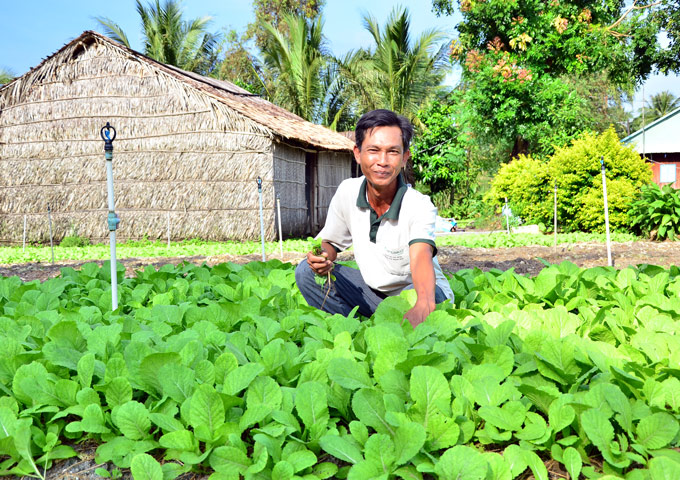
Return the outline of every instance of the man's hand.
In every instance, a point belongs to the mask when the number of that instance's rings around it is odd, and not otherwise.
[[[326,275],[335,267],[333,262],[337,256],[335,249],[327,242],[323,241],[322,246],[323,252],[319,255],[314,255],[311,251],[307,255],[307,261],[311,269],[318,275]]]
[[[328,255],[325,251],[319,256],[315,256],[310,251],[307,255],[307,261],[311,269],[318,275],[325,275],[333,269],[333,263],[328,259]]]
[[[414,307],[407,311],[403,318],[408,320],[415,329],[420,323],[425,321],[427,317],[431,312],[435,310],[435,302],[422,301],[421,302],[419,298]]]

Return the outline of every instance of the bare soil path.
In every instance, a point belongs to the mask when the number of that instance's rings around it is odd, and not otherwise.
[[[534,246],[495,249],[448,246],[439,247],[438,259],[444,271],[451,273],[466,268],[479,268],[485,271],[492,269],[507,270],[513,268],[515,272],[532,276],[536,276],[545,265],[540,259],[557,265],[563,261],[570,261],[582,267],[607,266],[606,245],[599,243],[559,244],[556,250],[552,247]],[[615,266],[619,268],[646,263],[668,267],[672,265],[680,265],[680,242],[630,242],[626,243],[613,243],[612,250]],[[132,276],[147,265],[161,266],[168,263],[177,264],[185,261],[189,263],[214,265],[225,262],[245,263],[262,259],[260,255],[235,256],[231,255],[203,256],[156,258],[131,258],[118,260],[126,266],[126,276]],[[19,276],[23,281],[44,280],[57,276],[62,267],[79,268],[85,261],[69,261],[53,265],[48,263],[31,263],[12,265],[0,265],[0,276]],[[275,255],[267,258],[275,258],[287,262],[297,263],[305,254],[285,252],[283,256]],[[340,258],[344,260],[352,259],[352,253],[341,254]]]

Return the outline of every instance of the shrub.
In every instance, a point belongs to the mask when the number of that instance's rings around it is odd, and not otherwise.
[[[78,236],[80,235],[72,235],[68,236],[65,236],[61,241],[59,245],[62,247],[83,247],[91,244],[89,238]]]
[[[647,236],[654,240],[674,239],[680,232],[680,197],[677,190],[673,189],[670,185],[666,185],[662,188],[655,184],[649,184],[642,188],[640,196],[631,206],[629,213],[631,227],[634,232]]]
[[[614,130],[612,127],[599,135],[586,133],[576,140],[568,147],[558,149],[551,158],[549,164],[552,178],[556,179],[558,191],[558,222],[564,226],[565,231],[604,231],[604,213],[602,200],[601,157],[604,157],[607,179],[610,223],[612,229],[620,230],[629,228],[627,214],[631,204],[642,187],[651,181],[652,175],[650,168],[633,148],[622,146]]]
[[[558,226],[566,232],[576,231],[597,232],[604,231],[604,216],[600,157],[604,158],[607,174],[609,213],[611,229],[624,230],[629,228],[627,213],[640,188],[651,181],[651,170],[632,147],[622,147],[613,128],[600,134],[585,133],[568,147],[558,148],[548,162],[521,156],[501,168],[494,182],[488,199],[499,203],[507,195],[515,213],[530,223],[541,223],[549,227],[553,225],[553,182],[557,182],[558,196]]]
[[[627,179],[617,178],[607,180],[608,208],[610,229],[617,231],[630,231],[628,213],[631,203],[639,192]],[[604,205],[601,175],[593,179],[593,187],[588,190],[586,194],[581,197],[581,205],[574,219],[574,225],[578,231],[605,233],[604,214]]]
[[[520,155],[510,163],[502,166],[493,181],[491,188],[485,197],[485,201],[497,206],[498,211],[507,196],[513,214],[529,222],[548,217],[552,218],[552,184],[546,162],[524,155]]]

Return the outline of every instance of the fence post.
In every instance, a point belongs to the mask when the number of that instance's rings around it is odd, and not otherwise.
[[[554,182],[554,245],[555,253],[557,250],[557,192],[556,179]]]
[[[604,162],[604,158],[602,155],[601,160],[601,168],[603,187],[604,209],[605,218],[606,236],[607,254],[608,266],[613,266],[612,256],[611,251],[610,228],[609,224],[608,205],[607,191],[606,182],[606,171]]]
[[[262,186],[262,179],[258,175],[257,180],[258,191],[259,197],[259,210],[260,220],[261,234],[262,256],[262,261],[264,262],[266,261],[265,250],[264,230],[263,209]]]
[[[278,224],[279,236],[280,256],[283,258],[282,234],[282,222],[281,218],[280,199],[279,195],[277,194],[276,200],[277,204],[277,210]]]
[[[54,258],[53,237],[53,233],[51,215],[51,208],[49,202],[47,205],[48,216],[49,230],[50,241],[51,251],[51,263],[53,264],[55,263]]]
[[[506,223],[507,233],[510,234],[509,217],[510,217],[509,213],[508,200],[506,196],[505,198],[505,209]]]

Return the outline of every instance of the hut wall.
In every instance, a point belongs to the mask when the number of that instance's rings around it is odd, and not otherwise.
[[[264,181],[265,227],[268,239],[275,238],[273,179],[273,144],[270,132],[227,107],[217,100],[142,61],[106,44],[96,42],[86,48],[76,45],[61,51],[41,66],[0,92],[0,243],[21,243],[24,215],[27,220],[27,241],[48,241],[47,204],[51,205],[55,240],[74,233],[101,242],[108,237],[106,222],[107,205],[106,172],[100,128],[109,121],[117,130],[113,158],[116,210],[122,220],[117,234],[119,239],[166,238],[169,215],[171,238],[178,239],[197,237],[214,240],[260,238],[258,194],[255,180],[259,175]]]
[[[273,153],[274,189],[274,194],[279,196],[280,200],[281,220],[282,230],[284,237],[299,237],[308,233],[308,213],[305,194],[305,158],[306,151],[276,141]]]
[[[325,219],[327,215],[330,202],[337,189],[338,185],[344,180],[351,177],[351,165],[353,161],[351,154],[343,152],[319,152],[318,156],[316,200],[315,204],[316,208],[316,217],[321,220],[321,227],[325,223]]]
[[[301,236],[309,234],[316,235],[324,225],[330,202],[339,184],[345,179],[351,177],[351,157],[350,153],[325,151],[319,152],[311,152],[277,142],[274,151],[274,182],[275,194],[280,195],[282,228],[284,236]],[[313,211],[309,212],[308,197]],[[312,177],[307,177],[310,169]]]

